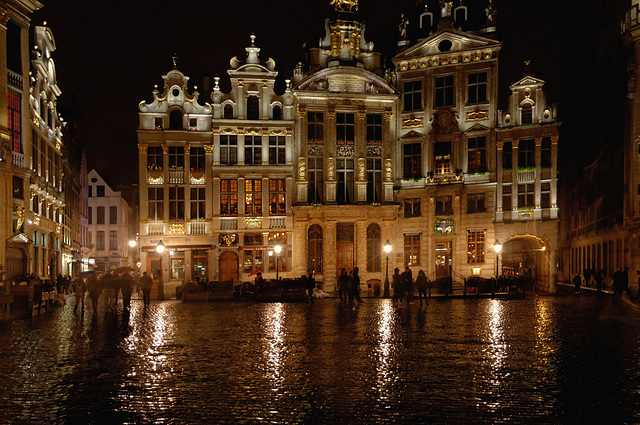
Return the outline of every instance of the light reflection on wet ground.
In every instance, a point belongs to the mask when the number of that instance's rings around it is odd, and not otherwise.
[[[556,297],[530,296],[524,300],[436,300],[427,307],[368,298],[363,306],[347,308],[334,299],[319,300],[315,305],[288,303],[255,304],[248,302],[186,304],[176,301],[155,302],[147,310],[135,301],[130,314],[98,312],[96,319],[87,310],[83,319],[73,315],[73,303],[38,318],[0,323],[0,423],[330,423],[635,423],[640,423],[640,312],[625,303],[591,297]]]

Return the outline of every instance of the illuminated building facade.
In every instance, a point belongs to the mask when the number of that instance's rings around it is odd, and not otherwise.
[[[498,109],[498,59],[501,43],[495,40],[495,9],[480,10],[482,19],[462,2],[454,8],[450,3],[423,2],[400,24],[398,50],[391,67],[382,65],[381,55],[367,39],[357,13],[358,1],[334,2],[335,12],[325,23],[325,36],[306,52],[306,59],[297,66],[282,95],[274,93],[275,72],[272,59],[262,65],[253,38],[244,63],[233,57],[229,73],[232,90],[222,94],[217,79],[209,104],[199,105],[197,91],[189,94],[186,77],[175,68],[166,75],[163,91],[155,90],[153,103],[141,102],[139,126],[141,239],[147,271],[161,269],[164,281],[189,279],[196,273],[209,280],[251,280],[252,273],[263,269],[266,278],[275,277],[272,251],[276,244],[283,246],[278,269],[285,277],[297,277],[312,270],[328,292],[333,290],[341,269],[359,268],[363,290],[384,281],[383,246],[387,240],[392,246],[389,266],[425,271],[430,278],[449,277],[458,284],[472,274],[488,277],[495,275],[497,257],[492,248],[497,239],[503,244],[502,271],[534,275],[540,288],[552,288],[556,277],[555,260],[558,233],[557,172],[558,125],[555,108],[547,104],[542,81],[527,74],[512,85],[508,108]],[[154,250],[161,241],[166,250],[160,255]]]

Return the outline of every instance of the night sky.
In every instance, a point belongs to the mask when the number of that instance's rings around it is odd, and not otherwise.
[[[179,3],[160,0],[134,0],[125,7],[110,2],[62,1],[40,0],[45,6],[33,15],[32,24],[41,25],[45,20],[56,38],[57,49],[53,57],[56,64],[58,84],[62,92],[57,105],[64,118],[77,115],[79,119],[78,137],[86,147],[89,170],[94,167],[112,186],[124,186],[137,183],[137,146],[138,105],[140,101],[151,101],[154,83],[162,87],[162,75],[171,70],[174,52],[179,56],[178,69],[190,77],[191,89],[196,84],[202,94],[202,75],[220,76],[223,89],[228,88],[227,71],[231,57],[246,58],[244,48],[250,44],[249,36],[254,32],[262,61],[270,57],[275,59],[280,81],[290,77],[305,41],[314,48],[324,33],[324,20],[331,12],[328,0],[237,1],[231,2],[185,0]],[[620,92],[625,86],[623,48],[618,34],[621,13],[627,2],[622,0],[591,0],[572,2],[544,0],[530,1],[497,0],[499,40],[503,42],[500,59],[500,110],[507,107],[508,87],[523,77],[523,60],[532,60],[531,74],[546,81],[545,90],[548,102],[558,104],[563,152],[571,152],[568,148],[578,142],[591,147],[571,156],[572,163],[587,163],[595,157],[601,143],[598,134],[606,132],[605,124],[600,130],[593,128],[594,118],[610,114],[612,121],[623,119],[617,111],[625,103]],[[401,12],[416,4],[416,0],[360,0],[359,9],[366,26],[365,40],[374,42],[377,50],[395,40]],[[585,102],[593,102],[589,115],[585,115]],[[201,95],[199,101],[202,105],[211,100]]]

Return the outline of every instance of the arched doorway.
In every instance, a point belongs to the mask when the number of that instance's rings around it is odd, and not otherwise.
[[[222,282],[232,280],[237,283],[239,279],[238,270],[238,256],[236,252],[230,251],[226,251],[220,254],[219,261],[219,281]]]
[[[531,277],[535,279],[535,288],[542,288],[548,287],[549,281],[549,252],[545,243],[538,237],[528,236],[516,236],[509,239],[504,243],[500,260],[500,270],[502,274]]]

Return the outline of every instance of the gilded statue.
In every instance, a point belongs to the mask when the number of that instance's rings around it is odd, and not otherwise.
[[[357,11],[358,7],[358,0],[331,0],[330,5],[334,5],[336,11],[341,12],[353,12]]]

